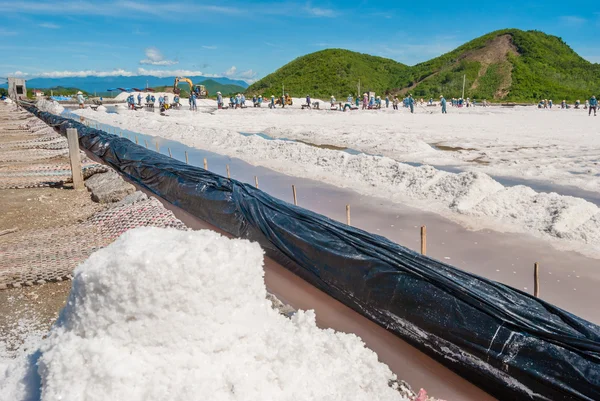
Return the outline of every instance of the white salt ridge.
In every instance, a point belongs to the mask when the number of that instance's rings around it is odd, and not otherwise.
[[[59,115],[64,111],[64,107],[57,102],[52,100],[41,99],[36,102],[36,105],[41,111],[45,111],[54,114]]]
[[[387,384],[397,378],[357,336],[316,328],[314,311],[298,311],[290,320],[275,311],[267,299],[263,275],[263,253],[258,245],[245,240],[228,239],[210,231],[184,232],[172,229],[140,228],[128,232],[111,245],[95,253],[75,270],[72,291],[59,319],[39,348],[38,368],[21,357],[5,368],[0,385],[0,400],[21,401],[28,400],[97,401],[122,400],[135,401],[208,399],[217,401],[234,400],[407,400]],[[37,387],[41,382],[41,395]]]
[[[267,140],[257,135],[245,136],[225,128],[207,128],[202,125],[212,125],[213,115],[203,114],[198,118],[188,111],[172,112],[168,121],[155,114],[128,112],[118,116],[101,113],[96,116],[98,120],[145,133],[179,141],[188,145],[241,159],[252,164],[267,167],[285,174],[318,180],[341,187],[349,187],[363,194],[381,197],[439,213],[472,228],[490,228],[498,230],[530,233],[550,240],[561,248],[572,249],[593,257],[600,257],[600,211],[596,205],[579,198],[551,193],[538,193],[525,186],[504,187],[486,174],[478,172],[468,172],[457,174],[438,170],[430,166],[414,167],[388,157],[353,155],[340,151],[319,148],[295,142],[278,140]],[[423,145],[415,145],[415,149],[424,149]],[[92,119],[96,115],[83,113]]]

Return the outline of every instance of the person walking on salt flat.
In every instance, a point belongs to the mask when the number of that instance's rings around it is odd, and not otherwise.
[[[442,114],[447,114],[446,105],[446,99],[445,99],[442,94],[440,97],[440,102],[441,106]]]
[[[142,98],[141,92],[140,93],[139,92],[137,97],[138,103],[138,105],[141,106],[141,102]]]
[[[84,104],[85,100],[81,91],[80,90],[77,94],[77,99],[79,107],[79,109],[83,109],[85,107]]]
[[[398,110],[398,108],[399,100],[397,96],[395,96],[393,100],[393,110]]]
[[[593,95],[589,101],[589,109],[588,116],[590,116],[593,109],[594,115],[595,117],[596,115],[598,102],[595,96],[594,97]]]
[[[407,101],[408,105],[409,105],[411,114],[414,113],[414,99],[412,98],[412,94],[409,94]]]
[[[385,102],[386,108],[390,107],[389,106],[390,100],[388,95],[386,95]]]

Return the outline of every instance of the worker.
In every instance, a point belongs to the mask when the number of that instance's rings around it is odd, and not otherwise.
[[[245,108],[246,106],[245,101],[246,103],[246,99],[244,94],[241,94],[240,99],[240,106],[241,108]]]
[[[442,96],[444,95],[440,95],[440,101],[442,112],[442,114],[447,114],[446,105],[446,99]]]
[[[594,115],[595,117],[596,115],[598,103],[598,102],[595,96],[592,96],[590,100],[589,101],[589,109],[588,116],[590,116],[593,109]]]
[[[141,102],[142,98],[141,92],[140,93],[139,92],[137,97],[138,101],[138,105],[141,106]]]
[[[369,109],[373,109],[375,105],[375,100],[374,96],[371,96],[369,102],[368,107]]]
[[[271,95],[271,99],[269,104],[269,108],[270,108],[274,109],[275,107],[275,99],[274,95]]]
[[[311,100],[310,95],[307,94],[306,97],[306,103],[310,109],[311,104]]]
[[[193,90],[191,93],[190,91],[190,96],[189,100],[190,106],[190,110],[195,111],[197,110],[196,98],[196,94]]]
[[[375,108],[377,109],[381,109],[382,104],[381,101],[381,97],[379,96],[377,96],[375,100]]]
[[[389,107],[390,100],[388,95],[386,95],[385,102],[386,108],[390,108]]]
[[[156,100],[155,96],[153,95],[152,94],[150,101],[151,99],[151,104],[154,105]]]
[[[262,95],[259,95],[258,98],[258,106],[261,107],[263,100],[263,99]]]
[[[393,108],[394,110],[398,110],[398,108],[399,100],[397,96],[395,96],[393,100]]]
[[[146,103],[149,104],[150,102],[151,97],[149,93],[148,93],[146,97]]]
[[[217,94],[217,103],[218,109],[222,109],[223,107],[223,100],[222,95],[220,91],[218,91]]]
[[[413,112],[414,114],[414,99],[412,98],[412,94],[409,94],[408,100],[407,102],[410,108],[411,115]]]
[[[180,99],[179,95],[175,94],[177,95],[174,95],[174,101],[173,103],[174,107],[179,108],[180,106]]]
[[[257,107],[258,100],[256,94],[254,94],[252,99],[253,107]]]
[[[158,100],[159,102],[159,107],[162,107],[164,104],[164,97],[161,95]]]
[[[77,94],[77,99],[79,107],[79,109],[84,109],[85,106],[84,105],[85,100],[81,91],[78,91]]]
[[[552,108],[553,102],[551,99],[548,101],[549,106],[550,110]]]
[[[367,108],[368,106],[368,95],[369,94],[365,93],[363,95],[363,101],[362,108],[363,110]]]
[[[566,100],[563,100],[561,103],[561,109],[566,109],[567,107]]]

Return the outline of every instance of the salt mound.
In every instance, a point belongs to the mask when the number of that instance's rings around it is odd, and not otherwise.
[[[101,105],[97,107],[96,111],[101,112],[107,112],[107,108],[105,106]]]
[[[64,107],[57,102],[52,100],[41,99],[36,102],[36,105],[40,110],[48,112],[56,115],[60,115],[64,110]]]
[[[266,297],[262,266],[263,254],[259,245],[245,240],[231,240],[209,231],[188,232],[171,229],[140,228],[128,232],[108,247],[98,251],[76,269],[72,290],[65,308],[36,355],[38,367],[8,369],[0,383],[0,399],[21,400],[192,400],[200,399],[223,400],[407,400],[388,384],[395,376],[357,336],[316,328],[314,311],[298,311],[291,320],[275,311]],[[41,395],[33,394],[36,383],[41,383]]]

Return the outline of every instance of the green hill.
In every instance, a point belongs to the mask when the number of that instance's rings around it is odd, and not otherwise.
[[[444,55],[411,67],[390,60],[338,49],[325,50],[298,58],[249,87],[247,93],[279,94],[282,82],[293,96],[303,96],[307,93],[317,97],[344,96],[348,93],[356,94],[356,83],[359,78],[364,82],[360,91],[371,89],[381,93],[389,92],[403,95],[410,91],[415,97],[436,98],[441,94],[447,97],[461,97],[464,76],[466,77],[465,96],[477,99],[523,101],[536,101],[542,98],[551,98],[556,101],[582,99],[597,93],[600,87],[600,65],[591,63],[579,56],[560,38],[537,31],[523,31],[516,29],[507,29],[490,33],[471,41]]]
[[[359,78],[362,91],[372,90],[382,92],[388,89],[401,86],[407,81],[401,77],[406,76],[408,67],[393,60],[350,51],[341,49],[328,49],[300,57],[287,64],[271,74],[253,84],[245,90],[247,94],[280,95],[282,91],[282,86],[285,85],[285,91],[294,96],[304,96],[308,94],[319,97],[340,96],[346,96],[350,93],[356,94]]]

